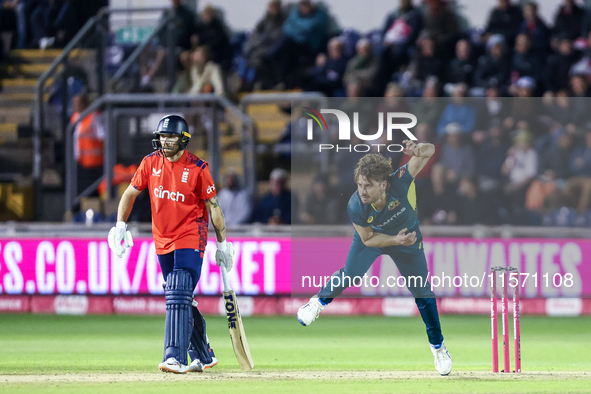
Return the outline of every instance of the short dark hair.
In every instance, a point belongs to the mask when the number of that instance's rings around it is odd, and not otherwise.
[[[384,157],[380,154],[368,154],[360,159],[354,172],[354,181],[357,183],[360,176],[364,176],[368,181],[375,181],[379,183],[387,180],[389,186],[390,184],[390,176],[393,172],[392,165],[392,159]]]

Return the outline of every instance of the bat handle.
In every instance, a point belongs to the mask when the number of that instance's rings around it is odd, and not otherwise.
[[[229,284],[227,272],[226,267],[222,264],[220,267],[221,273],[222,275],[224,292],[228,292],[232,290],[231,289]]]

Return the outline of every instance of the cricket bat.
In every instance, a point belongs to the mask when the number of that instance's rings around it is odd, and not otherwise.
[[[221,268],[224,289],[223,293],[225,308],[230,336],[235,354],[241,369],[244,371],[248,371],[254,368],[254,364],[250,352],[246,337],[239,310],[236,295],[229,285],[226,268],[222,265]]]

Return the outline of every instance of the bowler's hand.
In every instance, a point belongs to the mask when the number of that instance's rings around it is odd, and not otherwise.
[[[403,153],[410,156],[418,156],[419,154],[419,145],[415,142],[412,140],[404,140],[403,143],[405,146],[402,151],[402,153]]]
[[[406,234],[407,228],[403,228],[405,229],[400,230],[398,234],[395,236],[395,240],[397,245],[409,246],[413,245],[416,241],[417,239],[416,234],[416,230],[411,233]]]
[[[108,244],[111,250],[116,253],[117,257],[122,257],[126,250],[126,248],[129,248],[133,246],[133,241],[131,233],[126,228],[126,223],[122,221],[117,222],[116,226],[112,227],[108,234]],[[121,243],[124,242],[124,245]]]

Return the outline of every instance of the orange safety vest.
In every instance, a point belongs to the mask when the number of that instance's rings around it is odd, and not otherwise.
[[[98,113],[91,113],[82,120],[77,126],[75,132],[77,139],[77,147],[79,152],[78,161],[82,167],[89,168],[95,167],[103,165],[104,145],[103,141],[97,137],[93,123]],[[71,122],[73,123],[77,121],[79,117],[79,113],[77,112],[72,115]]]

